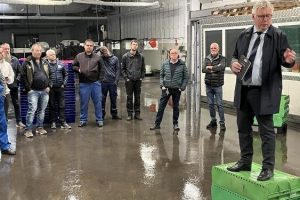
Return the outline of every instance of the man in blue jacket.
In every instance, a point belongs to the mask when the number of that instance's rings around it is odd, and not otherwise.
[[[151,130],[160,129],[160,125],[162,120],[165,108],[170,97],[172,96],[173,104],[173,129],[178,132],[179,128],[178,124],[179,112],[179,104],[181,92],[185,90],[189,79],[187,68],[185,64],[182,60],[178,58],[178,50],[174,48],[170,50],[170,59],[163,63],[160,72],[160,86],[162,91],[160,99],[159,107],[154,126],[149,129]]]
[[[57,119],[58,119],[61,125],[61,128],[66,129],[71,129],[71,126],[70,126],[66,123],[64,114],[65,110],[65,104],[64,89],[67,83],[68,79],[68,74],[63,64],[59,62],[56,58],[56,54],[54,50],[51,49],[46,52],[47,59],[46,62],[48,63],[50,72],[49,76],[51,80],[50,90],[49,95],[50,116],[51,124],[51,128],[54,129],[56,128],[56,123]],[[56,111],[58,107],[58,118],[57,118]],[[56,105],[57,102],[57,107]]]
[[[104,62],[104,74],[102,82],[102,109],[103,119],[106,113],[105,110],[106,99],[109,91],[110,101],[110,112],[112,116],[112,119],[120,120],[122,119],[118,116],[117,103],[117,86],[119,81],[120,73],[120,65],[119,61],[117,57],[111,54],[106,46],[104,46],[100,48],[100,52],[103,60]]]

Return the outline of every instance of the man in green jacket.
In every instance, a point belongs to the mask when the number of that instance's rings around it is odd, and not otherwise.
[[[182,60],[178,58],[178,50],[174,48],[170,50],[170,59],[163,63],[160,72],[160,85],[162,92],[160,99],[160,103],[154,126],[149,129],[151,130],[160,129],[160,125],[162,120],[165,108],[170,97],[172,96],[173,104],[173,127],[175,131],[179,130],[178,122],[179,114],[179,104],[181,92],[185,90],[189,77],[186,65]]]

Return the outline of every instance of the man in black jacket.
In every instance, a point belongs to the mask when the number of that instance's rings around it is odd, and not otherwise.
[[[60,60],[56,59],[56,54],[54,50],[51,49],[46,52],[47,59],[46,62],[48,63],[49,67],[51,83],[49,97],[49,107],[51,124],[51,128],[54,129],[56,128],[56,121],[59,120],[60,124],[61,124],[61,128],[66,129],[71,129],[71,126],[68,125],[65,120],[65,114],[64,116],[65,108],[65,104],[64,89],[67,83],[68,79],[68,74],[63,64],[58,61]],[[57,110],[58,110],[58,115],[60,116],[57,118],[56,111]],[[56,105],[57,102],[57,107]]]
[[[222,87],[224,84],[224,73],[226,65],[226,61],[225,57],[219,54],[219,45],[216,43],[212,43],[210,46],[210,51],[211,53],[205,58],[204,63],[202,68],[202,72],[205,73],[205,77],[206,91],[208,101],[211,120],[209,124],[208,124],[206,128],[208,129],[217,127],[216,113],[214,104],[216,99],[216,102],[220,120],[220,130],[225,131],[226,129],[225,124],[225,120],[222,99],[223,101],[223,92]]]
[[[80,122],[79,127],[83,127],[87,125],[88,117],[88,108],[89,100],[91,97],[94,104],[95,110],[96,123],[98,127],[103,127],[102,105],[102,96],[101,81],[103,73],[103,69],[104,65],[102,58],[97,54],[93,52],[94,42],[90,39],[86,39],[84,46],[84,52],[78,54],[75,58],[73,62],[73,68],[75,72],[79,74],[80,94]]]
[[[234,103],[237,108],[237,120],[241,157],[239,161],[234,165],[226,169],[234,172],[243,171],[251,171],[251,166],[253,154],[253,138],[252,133],[253,117],[255,116],[258,121],[259,130],[262,142],[262,155],[263,153],[262,169],[257,179],[259,181],[266,181],[273,177],[273,173],[275,162],[275,135],[273,123],[273,114],[279,112],[279,107],[282,89],[282,75],[281,66],[287,67],[291,67],[295,64],[296,53],[290,49],[286,35],[277,28],[271,26],[272,22],[273,6],[268,0],[259,0],[254,6],[252,12],[252,18],[255,25],[242,32],[238,38],[233,55],[231,67],[232,71],[237,74],[242,70],[242,65],[237,60],[242,56],[246,56],[252,64],[243,79],[236,78]]]
[[[127,120],[129,121],[133,119],[133,112],[134,114],[134,118],[138,120],[143,120],[140,116],[140,104],[141,84],[143,79],[145,75],[145,63],[143,55],[141,54],[137,51],[138,47],[138,43],[137,40],[132,40],[131,43],[131,50],[123,55],[122,60],[122,67],[121,65],[122,74],[125,80],[125,84],[127,96],[127,109],[128,115]],[[134,95],[134,104],[133,101],[133,93]]]
[[[4,57],[7,62],[10,63],[15,75],[14,77],[14,81],[13,83],[8,85],[8,86],[10,90],[10,95],[14,109],[16,121],[16,126],[21,128],[25,128],[25,125],[22,123],[20,114],[19,97],[19,84],[21,73],[21,66],[18,59],[15,57],[11,55],[10,49],[10,45],[8,43],[4,43],[0,46],[3,48]]]
[[[26,117],[26,130],[24,134],[27,138],[33,138],[33,132],[32,134],[34,115],[37,110],[37,123],[36,134],[44,135],[48,133],[43,127],[44,118],[45,114],[45,110],[48,104],[51,81],[49,78],[49,68],[48,64],[43,61],[41,57],[42,51],[42,46],[38,43],[31,46],[32,55],[27,58],[26,59],[23,64],[23,68],[21,80],[23,81],[24,86],[27,93],[28,103],[28,109]]]

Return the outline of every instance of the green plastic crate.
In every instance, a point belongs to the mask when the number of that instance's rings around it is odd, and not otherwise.
[[[274,116],[273,114],[273,124],[275,128],[279,128],[284,126],[287,122],[287,114],[284,116],[283,117],[279,115],[275,114]],[[257,126],[258,124],[257,120],[254,116],[254,120],[253,125]]]
[[[232,166],[235,163],[223,164],[225,165],[214,166],[212,170],[212,182],[213,184],[233,192],[252,200],[281,200],[296,199],[300,199],[300,178],[280,171],[275,170],[274,177],[268,181],[257,181],[257,177],[261,170],[261,165],[253,163],[251,172],[231,172],[226,169],[228,166]]]
[[[251,200],[240,195],[226,189],[221,187],[214,184],[212,184],[211,189],[211,194],[212,200]]]
[[[279,112],[273,115],[273,123],[274,127],[278,128],[282,127],[286,124],[289,111],[289,105],[290,99],[289,95],[282,95],[281,98]],[[254,120],[253,125],[257,126],[258,124],[256,117],[254,117]]]
[[[279,116],[275,116],[274,114],[273,119],[274,128],[275,127],[281,127],[287,123],[287,118],[286,118]]]

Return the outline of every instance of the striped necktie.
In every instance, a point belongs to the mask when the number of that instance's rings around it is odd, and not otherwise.
[[[252,73],[253,65],[256,55],[259,45],[261,41],[261,36],[262,32],[256,32],[257,36],[258,35],[255,41],[253,46],[249,57],[249,61],[251,62],[251,65],[244,78],[244,80],[247,84],[251,83]]]

